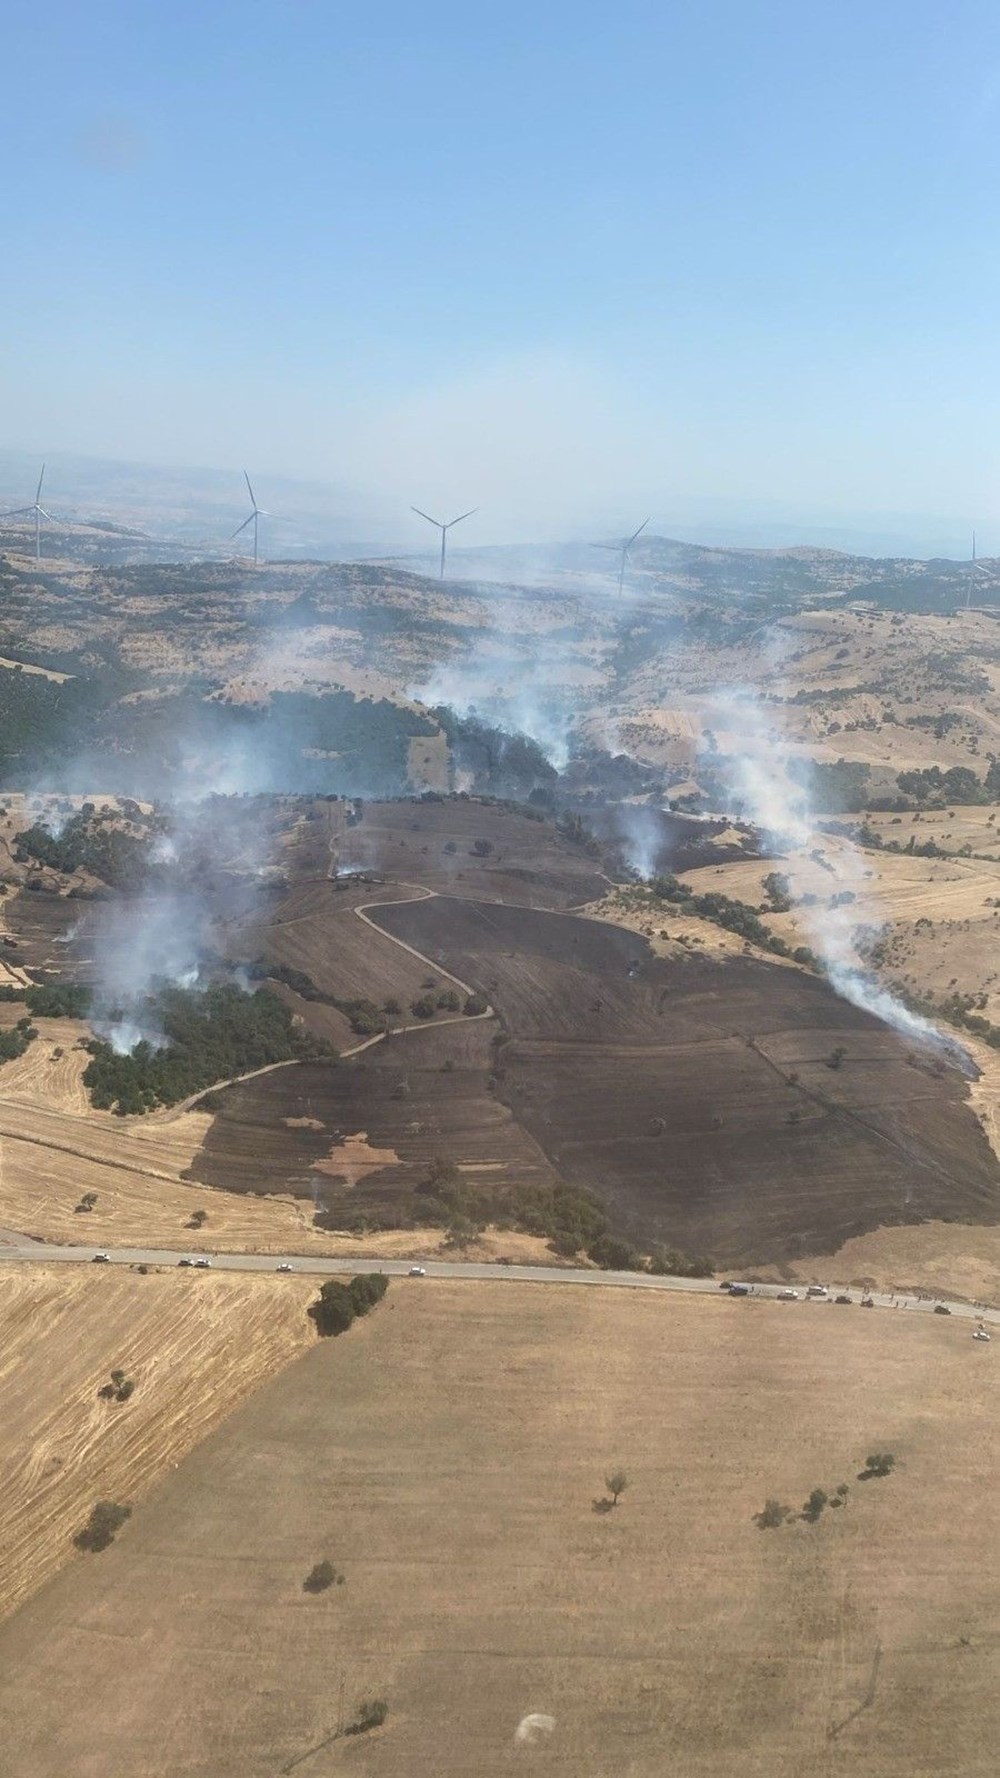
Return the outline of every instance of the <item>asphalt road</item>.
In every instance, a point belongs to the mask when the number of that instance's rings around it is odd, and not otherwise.
[[[213,1270],[274,1272],[280,1264],[288,1265],[296,1274],[321,1276],[354,1275],[364,1272],[382,1272],[389,1276],[406,1276],[415,1262],[391,1259],[236,1253],[200,1254],[197,1249],[167,1250],[144,1248],[99,1249],[92,1246],[58,1246],[29,1241],[13,1232],[0,1231],[0,1263],[93,1263],[95,1252],[107,1252],[110,1263],[121,1265],[177,1266],[182,1259],[210,1258]],[[720,1297],[719,1281],[600,1270],[428,1259],[421,1262],[428,1278],[490,1282],[511,1281],[703,1294]],[[880,1308],[933,1314],[937,1299],[875,1293],[872,1301]],[[969,1320],[1000,1323],[1000,1311],[951,1300],[945,1302],[952,1315]],[[780,1284],[753,1284],[745,1301],[778,1300]],[[782,1303],[782,1308],[790,1312],[809,1301],[800,1285],[798,1303]],[[847,1292],[857,1306],[861,1291]],[[807,1303],[811,1309],[824,1303],[824,1298]],[[833,1302],[833,1292],[825,1305]]]

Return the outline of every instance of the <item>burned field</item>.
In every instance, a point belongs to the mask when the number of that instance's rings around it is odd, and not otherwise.
[[[590,920],[438,898],[380,909],[373,916],[382,927],[482,989],[496,1008],[504,1027],[495,1067],[497,1093],[566,1181],[596,1190],[619,1229],[646,1243],[657,1240],[712,1254],[720,1263],[759,1262],[831,1250],[851,1236],[881,1225],[935,1217],[964,1222],[1000,1221],[1000,1185],[993,1156],[965,1101],[966,1084],[955,1070],[935,1071],[894,1033],[803,972],[743,958],[723,964],[658,960],[637,936]]]

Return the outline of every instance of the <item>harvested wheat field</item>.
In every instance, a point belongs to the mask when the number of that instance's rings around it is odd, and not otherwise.
[[[0,1614],[9,1613],[68,1561],[79,1560],[71,1543],[98,1498],[133,1503],[265,1380],[313,1341],[306,1308],[316,1288],[306,1279],[138,1272],[114,1267],[81,1269],[25,1264],[4,1266],[0,1281],[0,1409],[4,1430],[0,1494],[0,1542],[4,1555],[0,1586]],[[101,1400],[97,1392],[118,1368],[136,1385],[127,1402]]]
[[[341,1339],[321,1343],[217,1430],[144,1502],[108,1552],[73,1564],[0,1631],[0,1700],[10,1778],[268,1778],[285,1771],[487,1778],[527,1764],[543,1773],[639,1778],[712,1774],[991,1774],[1000,1722],[995,1554],[1000,1536],[994,1357],[958,1323],[821,1305],[735,1302],[508,1284],[492,1286],[394,1283],[384,1304]],[[769,1495],[797,1509],[816,1486],[831,1494],[848,1483],[845,1507],[764,1531],[753,1520]],[[337,1734],[373,1696],[389,1704],[385,1727],[353,1738]],[[310,1597],[301,1583],[321,1557],[344,1573],[344,1584]],[[534,1747],[514,1743],[518,1724],[531,1712],[556,1719]],[[865,1483],[855,1479],[870,1450],[893,1452],[894,1473]],[[618,1507],[600,1511],[606,1474],[620,1464],[629,1480]]]

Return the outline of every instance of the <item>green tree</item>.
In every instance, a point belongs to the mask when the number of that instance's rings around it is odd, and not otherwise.
[[[614,1506],[617,1506],[620,1496],[628,1486],[628,1477],[622,1469],[615,1469],[605,1479],[605,1484]]]
[[[103,1500],[97,1502],[92,1509],[87,1523],[72,1540],[79,1549],[96,1553],[105,1549],[112,1543],[116,1534],[131,1515],[131,1507],[112,1501]]]

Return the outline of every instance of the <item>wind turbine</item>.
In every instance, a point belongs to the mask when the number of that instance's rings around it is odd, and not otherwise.
[[[448,522],[442,522],[435,519],[421,510],[411,506],[411,510],[423,518],[441,531],[440,578],[444,579],[445,567],[447,533],[451,528],[471,516],[480,509],[472,509]]]
[[[273,517],[270,513],[258,507],[248,473],[245,469],[244,474],[252,509],[250,514],[236,530],[231,534],[231,539],[239,536],[248,526],[253,525],[253,558],[255,567],[258,563],[258,522],[260,517]]]
[[[621,555],[618,589],[620,596],[623,592],[624,580],[626,565],[630,563],[629,550],[641,533],[650,522],[651,514],[637,529],[632,535],[615,544],[598,543],[591,547],[621,550]]]
[[[46,466],[43,462],[36,491],[36,499],[32,504],[19,509],[15,509],[2,516],[6,518],[33,514],[35,522],[35,549],[36,561],[40,559],[40,522],[43,517],[51,522],[51,515],[40,505],[40,498]]]
[[[973,529],[972,536],[972,553],[970,567],[970,575],[966,592],[966,609],[970,609],[972,592],[976,582],[977,576],[976,533]]]

